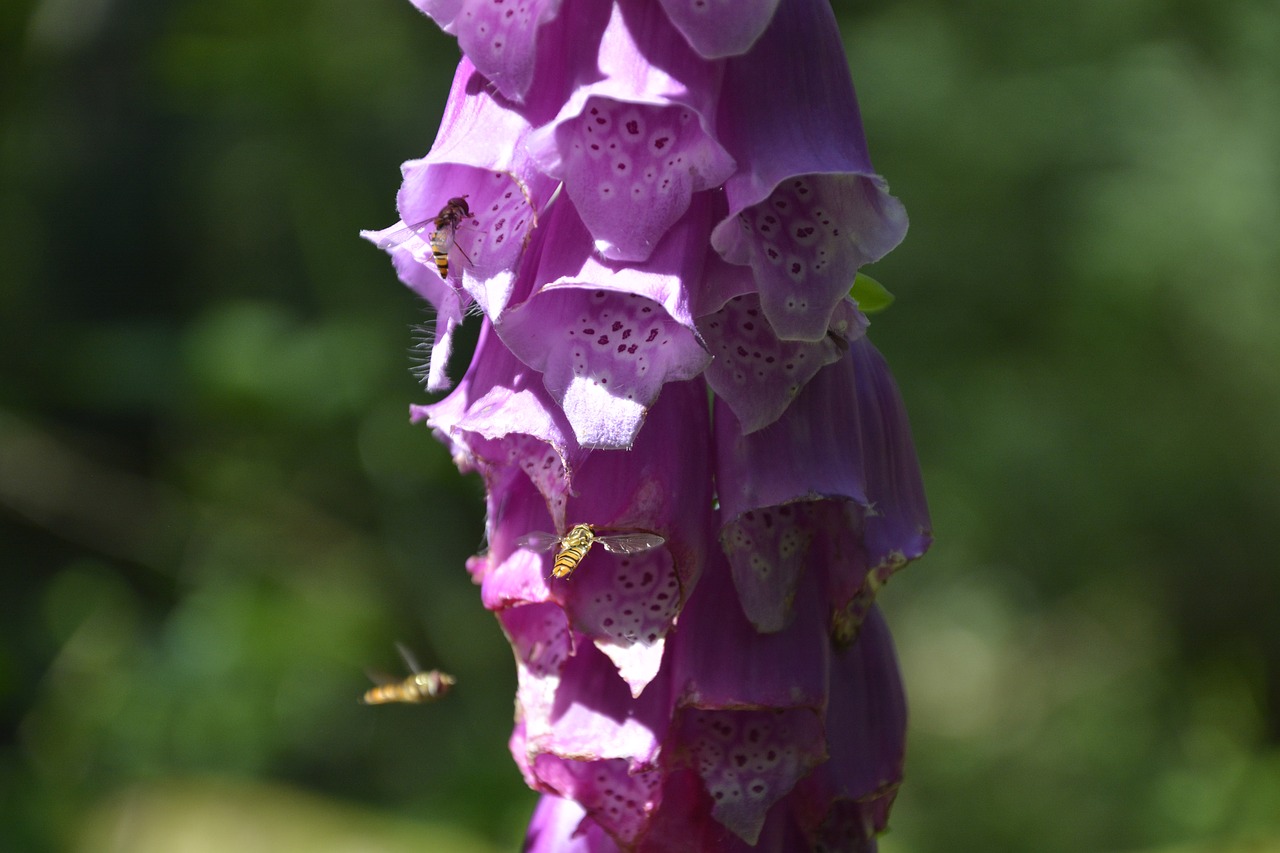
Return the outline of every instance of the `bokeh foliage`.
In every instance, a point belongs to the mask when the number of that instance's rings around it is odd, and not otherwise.
[[[357,230],[391,222],[398,163],[428,150],[458,50],[405,1],[16,0],[0,8],[0,566],[0,837],[4,850],[172,849],[183,831],[216,850],[237,826],[273,849],[319,850],[357,836],[373,849],[512,850],[532,803],[506,753],[514,678],[509,651],[462,569],[483,535],[481,491],[405,413],[425,396],[406,367],[419,307]],[[1280,442],[1280,14],[1262,0],[955,0],[838,3],[874,159],[913,217],[907,242],[871,272],[898,297],[870,332],[893,364],[909,405],[934,510],[938,545],[883,592],[913,700],[909,767],[886,852],[1219,849],[1250,842],[1280,846]],[[401,673],[394,640],[460,678],[449,701],[427,708],[362,708],[366,666]]]

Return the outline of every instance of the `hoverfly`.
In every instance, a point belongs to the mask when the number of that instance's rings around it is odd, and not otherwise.
[[[584,559],[594,543],[600,543],[608,552],[624,554],[638,553],[657,547],[665,542],[665,538],[657,534],[643,531],[603,531],[598,534],[592,524],[577,524],[564,536],[543,532],[534,532],[521,537],[515,543],[517,548],[525,548],[537,552],[545,552],[559,545],[551,575],[556,578],[568,578]]]
[[[447,280],[448,274],[448,253],[455,245],[455,231],[463,220],[473,216],[466,201],[467,195],[451,198],[441,210],[434,220],[435,229],[429,235],[428,240],[437,269],[442,279]],[[462,249],[458,248],[470,264],[470,259]]]
[[[397,643],[396,647],[413,674],[401,681],[391,680],[368,690],[361,699],[361,703],[369,705],[385,704],[398,702],[402,703],[419,704],[433,702],[445,696],[456,682],[454,677],[438,670],[422,671],[412,653],[403,644]]]
[[[412,224],[399,223],[382,231],[362,231],[361,235],[371,240],[381,249],[389,251],[416,237],[420,237],[428,225],[433,227],[426,233],[426,242],[431,250],[433,259],[441,278],[447,280],[449,265],[448,260],[449,252],[456,246],[470,264],[471,260],[455,241],[456,230],[466,218],[473,217],[465,196],[452,197],[435,217]]]

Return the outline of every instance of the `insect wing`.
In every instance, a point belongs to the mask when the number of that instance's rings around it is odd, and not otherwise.
[[[430,243],[434,242],[436,223],[434,218],[411,224],[400,221],[389,227],[380,231],[362,231],[361,235],[372,242],[380,249],[388,251],[398,247],[416,237]]]
[[[644,532],[596,535],[595,541],[599,542],[606,550],[613,553],[630,554],[646,551],[661,545],[665,542],[665,538],[656,534]]]
[[[536,552],[547,552],[559,545],[562,538],[555,534],[546,532],[533,532],[522,536],[516,540],[515,547],[527,549]]]
[[[416,658],[406,645],[400,642],[395,642],[395,647],[411,673],[416,674],[423,672]]]

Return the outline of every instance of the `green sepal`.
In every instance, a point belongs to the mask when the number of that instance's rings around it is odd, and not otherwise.
[[[849,294],[858,304],[859,309],[865,314],[872,314],[882,311],[890,306],[894,300],[894,296],[877,281],[869,276],[858,272]]]

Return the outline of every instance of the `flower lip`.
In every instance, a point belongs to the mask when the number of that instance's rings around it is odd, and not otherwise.
[[[529,135],[527,149],[542,171],[564,181],[567,193],[579,210],[601,254],[613,260],[643,261],[654,251],[664,232],[684,214],[693,193],[717,187],[731,176],[736,164],[717,139],[714,124],[721,69],[693,52],[656,4],[647,0],[623,0],[612,6],[612,14],[598,43],[597,65],[566,98],[554,119]]]
[[[740,54],[748,51],[769,24],[779,4],[779,0],[718,0],[711,2],[704,0],[659,0],[669,18],[696,52],[706,58],[720,58]]]
[[[546,389],[563,408],[581,445],[596,448],[630,448],[647,412],[665,384],[698,376],[710,359],[690,317],[686,284],[700,273],[705,247],[705,223],[709,207],[701,203],[694,205],[644,266],[624,265],[601,261],[591,250],[589,234],[570,204],[554,206],[542,228],[542,250],[535,269],[521,269],[523,288],[537,290],[503,315],[497,328],[507,346],[526,364],[542,373]]]
[[[518,2],[493,2],[489,0],[413,0],[414,4],[437,23],[444,32],[456,35],[463,52],[505,96],[520,103],[528,91],[534,77],[538,48],[538,36],[543,25],[555,19],[560,12],[561,0],[522,0]]]
[[[598,252],[614,261],[646,261],[668,229],[683,216],[694,193],[716,187],[732,173],[733,161],[707,131],[694,109],[686,106],[630,102],[592,95],[578,107],[579,111],[530,136],[530,152],[548,173],[563,179],[566,191],[591,232]]]
[[[832,310],[845,295],[858,267],[884,255],[902,239],[908,226],[904,209],[872,167],[846,59],[832,9],[825,0],[787,0],[749,53],[726,60],[725,82],[717,116],[719,138],[741,167],[724,183],[729,215],[714,228],[711,245],[729,262],[750,265],[758,281],[762,306],[781,339],[817,341],[825,335]]]

